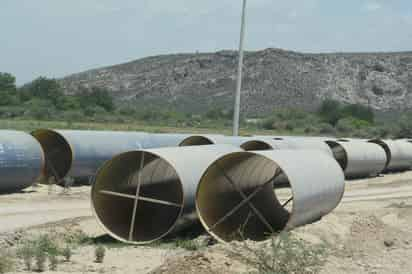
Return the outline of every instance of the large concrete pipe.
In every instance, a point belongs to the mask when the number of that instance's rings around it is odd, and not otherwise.
[[[180,146],[196,146],[201,145],[222,144],[228,144],[240,147],[242,144],[252,139],[250,138],[252,137],[231,136],[217,135],[192,135],[183,140],[180,144]]]
[[[92,205],[94,213],[102,227],[113,237],[123,242],[138,244],[150,243],[161,238],[174,231],[185,228],[198,220],[195,208],[195,191],[200,178],[210,164],[220,157],[229,153],[240,151],[237,147],[228,145],[205,146],[170,148],[133,151],[121,154],[106,162],[98,171],[91,191]]]
[[[348,141],[344,142],[332,141],[325,142],[329,145],[333,152],[334,157],[341,167],[347,179],[371,177],[378,175],[384,170],[387,162],[386,152],[378,145],[371,143],[359,141]]]
[[[327,144],[325,139],[315,138],[308,138],[310,139],[304,138],[297,138],[295,139],[286,139],[287,142],[296,149],[311,150],[316,150],[321,151],[329,155],[329,156],[333,156],[333,152]]]
[[[141,148],[143,142],[147,142],[148,133],[128,132],[98,131],[62,130],[39,129],[31,133],[39,142],[43,148],[46,158],[46,168],[44,174],[45,177],[53,176],[58,180],[68,176],[79,179],[88,179],[94,175],[100,165],[105,161],[120,153]]]
[[[334,140],[333,138],[321,137],[307,137],[301,136],[303,137],[295,136],[272,136],[271,138],[276,141],[283,141],[287,142],[289,149],[294,149],[315,150],[319,150],[324,152],[331,156],[333,155],[333,153],[329,146],[326,143],[327,140]],[[259,137],[267,139],[267,137],[261,136]]]
[[[239,146],[246,151],[255,151],[268,150],[289,149],[294,149],[296,148],[292,144],[285,140],[281,140],[270,138],[250,138],[244,142]]]
[[[283,140],[298,139],[317,140],[325,141],[326,140],[336,140],[336,137],[318,136],[295,136],[277,135],[256,135],[253,137],[260,138],[269,138],[277,140]]]
[[[387,161],[386,166],[384,170],[386,172],[392,172],[403,171],[411,169],[412,165],[412,143],[401,141],[376,139],[368,141],[377,144],[381,146],[385,150],[387,157]]]
[[[175,147],[179,146],[182,142],[192,135],[188,134],[168,134],[164,133],[162,134],[150,134],[143,144],[143,148],[148,149],[154,148],[169,147]]]
[[[30,186],[39,178],[44,167],[44,155],[41,146],[31,135],[24,132],[5,130],[0,130],[0,193],[9,193],[18,191]]]
[[[201,222],[207,231],[218,240],[224,242],[242,239],[262,240],[276,232],[283,230],[287,230],[316,221],[334,209],[340,201],[344,192],[344,176],[342,170],[334,159],[323,152],[311,150],[280,150],[272,151],[237,152],[226,155],[218,159],[209,167],[200,180],[196,194],[196,208]],[[273,190],[275,177],[282,173],[286,174],[291,186],[291,193],[283,194]]]
[[[202,134],[204,135],[193,135],[189,136],[180,142],[179,146],[190,146],[209,145],[216,144],[220,142],[220,140],[222,140],[226,137],[223,135],[222,135]]]

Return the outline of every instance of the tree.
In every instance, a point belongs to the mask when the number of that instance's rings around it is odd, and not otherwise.
[[[318,111],[318,114],[328,123],[334,126],[336,125],[340,118],[342,118],[341,108],[341,104],[338,101],[330,99],[326,99],[321,105]]]
[[[364,106],[360,104],[352,104],[343,107],[342,112],[344,117],[351,117],[372,123],[374,123],[374,119],[375,119],[373,110],[369,107]]]
[[[410,115],[405,115],[400,119],[397,132],[395,133],[395,137],[400,138],[411,138],[412,134],[412,122],[411,117],[412,115],[408,114]]]
[[[106,89],[95,87],[92,88],[91,96],[94,100],[96,105],[99,106],[103,107],[106,111],[110,112],[114,110],[114,101],[108,90]]]
[[[80,89],[79,87],[79,92],[77,95],[79,99],[80,104],[83,109],[96,106],[101,107],[106,111],[110,112],[114,110],[115,106],[113,98],[109,93],[110,92],[106,89],[97,87],[93,87],[90,89],[86,89],[88,88],[81,87]]]
[[[8,73],[0,72],[0,92],[3,92],[8,91],[8,92],[17,90],[16,89],[15,78],[12,74]]]
[[[56,106],[60,104],[64,96],[61,88],[57,80],[53,79],[49,79],[45,77],[39,77],[32,82],[26,85],[24,88],[28,92],[29,96],[34,97],[38,99],[49,100]]]

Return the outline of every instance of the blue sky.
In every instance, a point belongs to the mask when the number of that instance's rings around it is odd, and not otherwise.
[[[223,49],[236,49],[238,43],[241,0],[0,0],[0,71],[6,71],[15,74],[19,85],[42,75],[50,77],[59,77],[93,68],[120,63],[152,55],[183,52],[208,52]],[[274,47],[306,52],[379,51],[412,51],[412,0],[402,0],[248,0],[248,20],[246,42],[246,49],[253,50]]]

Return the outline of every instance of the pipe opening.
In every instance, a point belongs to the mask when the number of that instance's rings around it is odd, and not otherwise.
[[[163,237],[173,229],[182,213],[183,203],[183,189],[179,178],[175,170],[167,161],[152,153],[141,151],[134,151],[121,154],[110,161],[106,162],[97,175],[92,190],[92,204],[96,217],[111,236],[123,242],[138,243],[147,243],[152,242]]]
[[[262,240],[276,232],[285,228],[290,216],[287,206],[291,205],[290,197],[280,199],[273,190],[276,177],[283,173],[277,164],[263,156],[245,152],[239,152],[224,156],[211,165],[201,178],[196,196],[196,205],[200,220],[209,232],[221,241],[228,241],[242,239]]]
[[[68,143],[64,137],[55,131],[51,130],[46,130],[40,129],[32,132],[32,136],[36,138],[42,147],[44,152],[45,158],[45,167],[43,172],[43,176],[47,178],[54,176],[58,180],[64,178],[68,173],[71,167],[72,162],[73,158],[73,153],[69,143]]]
[[[385,170],[388,168],[389,164],[391,161],[392,156],[391,151],[389,147],[384,141],[377,139],[373,140],[368,141],[368,142],[377,144],[377,145],[381,146],[384,150],[386,154],[386,158],[387,160],[385,166]]]
[[[269,144],[267,142],[256,140],[251,140],[253,141],[248,141],[242,144],[241,147],[243,149],[246,151],[258,151],[269,150],[273,150],[273,147]]]
[[[182,141],[179,145],[180,146],[190,146],[207,145],[211,145],[215,143],[208,138],[203,136],[191,136]]]
[[[345,171],[347,167],[348,163],[347,153],[346,152],[344,148],[338,142],[332,141],[326,141],[326,142],[331,149],[334,157],[343,170]]]

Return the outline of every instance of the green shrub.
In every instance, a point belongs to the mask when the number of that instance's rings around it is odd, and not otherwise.
[[[341,104],[338,101],[330,99],[326,99],[328,100],[323,101],[319,109],[318,108],[318,113],[323,120],[328,123],[334,126],[338,121],[338,120],[342,118],[341,108]]]
[[[55,241],[51,239],[48,235],[40,235],[36,242],[36,248],[39,252],[44,253],[50,255],[55,255],[55,256],[59,255],[60,251],[59,247]]]
[[[71,122],[78,122],[84,120],[85,120],[84,114],[79,110],[70,110],[62,112],[60,116],[63,120]]]
[[[64,96],[62,89],[57,80],[53,79],[49,79],[45,77],[40,77],[29,83],[22,88],[25,89],[29,97],[36,98],[42,100],[46,100],[51,101],[52,105],[57,106],[58,107]]]
[[[275,129],[275,118],[271,117],[269,118],[267,118],[263,120],[262,124],[262,128],[267,130],[271,130]]]
[[[181,248],[191,251],[195,251],[199,249],[200,247],[198,243],[195,240],[191,239],[176,239],[175,242],[175,246]]]
[[[371,123],[373,123],[375,118],[374,119],[374,114],[371,108],[364,106],[360,104],[350,104],[352,105],[347,105],[343,107],[341,111],[342,111],[343,117],[351,117],[364,121]]]
[[[318,133],[319,131],[319,129],[314,126],[308,125],[310,126],[308,126],[304,128],[304,132],[305,134],[309,134]]]
[[[323,123],[319,125],[319,133],[322,134],[331,135],[335,135],[336,133],[336,132],[335,128],[331,125],[326,123]]]
[[[231,252],[234,258],[244,263],[245,262],[259,273],[297,273],[302,274],[317,273],[325,262],[325,250],[323,246],[319,245],[310,245],[302,240],[291,236],[288,232],[284,232],[276,236],[272,237],[268,247],[263,248],[261,247],[256,248],[249,246],[247,242],[245,242],[240,246],[233,246]]]
[[[84,115],[88,116],[89,117],[102,116],[107,114],[106,110],[102,107],[98,106],[88,106],[84,108]]]
[[[49,269],[53,271],[56,271],[57,269],[58,264],[58,262],[59,264],[58,259],[56,255],[49,255]]]
[[[0,106],[14,106],[19,104],[20,102],[19,98],[15,91],[11,92],[0,92]]]
[[[365,121],[370,123],[374,123],[374,119],[375,119],[373,110],[369,107],[358,104],[341,105],[338,101],[329,99],[323,101],[318,111],[319,116],[326,122],[334,126],[337,126],[338,121],[344,118],[352,117],[355,119]]]
[[[15,260],[14,262],[13,257],[8,251],[2,250],[0,252],[0,274],[3,274],[9,272],[13,270],[15,266]]]
[[[66,262],[69,262],[71,259],[72,255],[72,251],[71,247],[67,245],[62,251],[62,255],[65,259]]]
[[[39,272],[44,272],[46,268],[46,254],[43,252],[39,250],[38,249],[35,257],[37,270]]]
[[[13,118],[18,117],[23,115],[26,109],[24,107],[16,106],[2,106],[4,107],[0,107],[0,117],[5,118]]]
[[[398,128],[395,133],[395,136],[398,138],[411,138],[412,136],[412,115],[405,115],[405,116],[401,118],[398,124]]]
[[[27,270],[31,272],[33,260],[36,254],[35,244],[34,246],[33,242],[25,242],[22,247],[20,247],[17,251],[17,256],[23,259],[24,264]]]
[[[39,99],[35,98],[28,101],[24,103],[24,105],[27,111],[25,112],[25,116],[34,118],[40,120],[48,119],[53,116],[53,114],[55,111],[53,104],[51,101],[43,99]]]
[[[95,261],[98,263],[102,263],[104,260],[105,255],[106,251],[106,249],[102,246],[100,245],[96,247],[95,252]]]
[[[7,91],[15,91],[16,89],[16,79],[12,74],[4,72],[0,72],[0,92]]]

